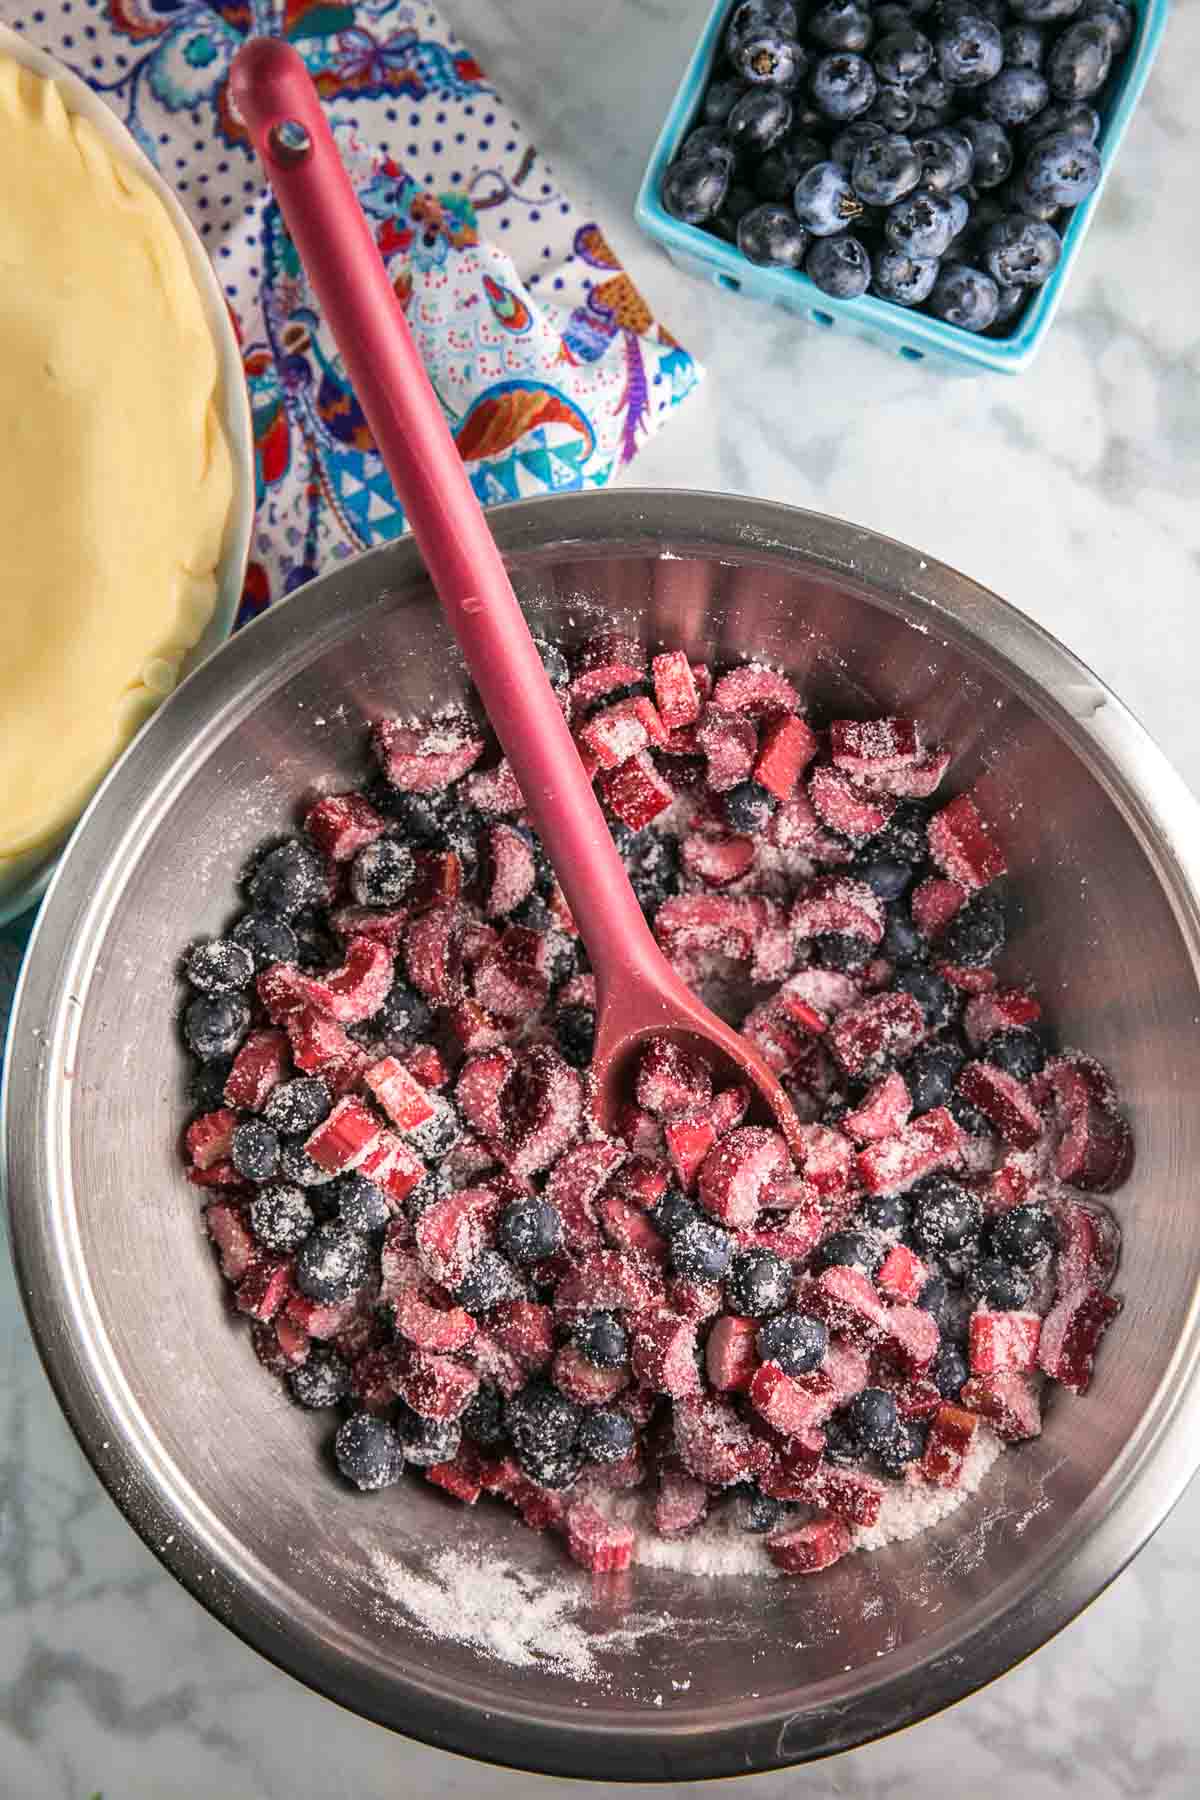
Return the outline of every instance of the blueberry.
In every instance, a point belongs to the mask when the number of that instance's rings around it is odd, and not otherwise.
[[[1027,157],[1022,184],[1023,191],[1030,199],[1058,206],[1076,206],[1094,192],[1100,180],[1101,164],[1096,148],[1085,140],[1064,131],[1052,134],[1035,144]]]
[[[987,189],[996,187],[1011,174],[1014,159],[1012,144],[1002,127],[994,121],[969,117],[959,120],[957,128],[971,142],[974,152],[972,179],[976,188]]]
[[[274,963],[295,961],[297,953],[297,942],[294,932],[285,920],[266,912],[248,911],[239,919],[231,934],[234,943],[246,950],[250,956],[256,974]]]
[[[393,1428],[387,1421],[368,1412],[361,1412],[352,1415],[341,1423],[335,1438],[334,1451],[338,1468],[343,1477],[362,1491],[376,1491],[394,1484],[402,1477],[404,1461],[403,1450]]]
[[[931,950],[928,941],[913,923],[907,905],[890,904],[886,911],[884,936],[879,948],[881,955],[898,965],[907,965],[927,959]],[[901,252],[885,252],[875,261],[876,284],[885,257],[901,258]],[[934,262],[925,290],[931,289],[938,265]],[[922,272],[925,265],[913,264],[914,268]],[[916,300],[904,299],[903,304],[915,304]]]
[[[835,1466],[854,1466],[863,1460],[864,1452],[843,1414],[834,1415],[826,1424],[824,1455],[826,1461]]]
[[[506,1433],[503,1421],[504,1398],[495,1383],[484,1381],[480,1385],[460,1418],[463,1433],[480,1446],[490,1448],[504,1441]]]
[[[629,843],[621,848],[630,881],[644,913],[650,921],[663,901],[680,891],[681,867],[678,839],[654,832],[646,832],[639,835],[629,834]]]
[[[884,0],[884,4],[873,7],[873,19],[877,38],[884,37],[896,31],[909,30],[919,9],[898,3],[897,0]],[[927,11],[927,7],[919,10]]]
[[[1012,320],[1024,306],[1030,295],[1030,290],[1026,288],[1008,287],[1000,285],[999,290],[999,303],[993,329]]]
[[[1007,934],[1007,924],[1003,905],[998,896],[988,890],[977,894],[964,904],[948,925],[940,940],[939,949],[950,963],[974,968],[988,966],[1004,948]]]
[[[970,202],[966,193],[961,191],[954,191],[945,196],[952,213],[951,223],[952,241],[950,248],[954,248],[954,240],[959,238],[964,232],[971,215]]]
[[[317,852],[297,839],[288,839],[269,850],[256,862],[247,884],[247,892],[257,908],[287,919],[322,900],[325,893],[325,871]]]
[[[1080,0],[1009,0],[1009,10],[1018,20],[1036,23],[1048,23],[1060,21],[1070,17],[1079,11]]]
[[[250,1117],[238,1123],[232,1133],[231,1160],[239,1173],[248,1180],[259,1182],[270,1180],[278,1169],[280,1150],[279,1136],[264,1120]]]
[[[925,75],[932,66],[934,53],[932,42],[922,32],[910,26],[893,31],[876,42],[872,57],[873,65],[881,83],[905,86]]]
[[[953,227],[957,215],[947,197],[925,187],[918,187],[892,207],[887,213],[884,228],[889,244],[913,258],[941,257],[955,234]]]
[[[914,867],[923,861],[928,853],[927,825],[928,813],[914,802],[902,801],[892,814],[887,823],[872,839],[872,854],[891,856]]]
[[[851,170],[851,182],[859,198],[873,206],[891,206],[919,184],[922,170],[921,160],[913,144],[904,136],[889,135],[861,146],[855,155]]]
[[[825,4],[812,14],[807,23],[808,34],[818,45],[829,51],[863,52],[872,40],[874,28],[870,11],[853,0],[827,0]]]
[[[1041,222],[1054,223],[1064,211],[1060,203],[1047,197],[1036,198],[1030,195],[1025,187],[1021,176],[1015,174],[995,192],[995,199],[1001,203],[1001,218],[1019,213]],[[983,229],[989,229],[991,224],[999,222],[999,219],[990,219]]]
[[[1048,102],[1049,91],[1045,77],[1035,69],[1019,68],[1005,68],[979,91],[979,106],[984,115],[1005,127],[1012,128],[1023,126],[1036,117]]]
[[[968,1293],[978,1305],[994,1310],[1005,1311],[1021,1310],[1028,1302],[1032,1291],[1031,1279],[1024,1270],[996,1258],[983,1257],[968,1272],[966,1284]]]
[[[994,320],[998,306],[998,288],[993,278],[985,272],[962,264],[940,272],[929,299],[930,310],[938,317],[955,326],[976,333],[985,330]]]
[[[797,133],[778,144],[761,159],[753,175],[755,192],[761,200],[789,203],[796,183],[806,170],[825,158],[826,152],[820,140],[808,133]],[[731,210],[727,199],[726,211]]]
[[[877,253],[873,260],[873,291],[880,297],[906,307],[917,306],[931,290],[939,269],[938,260],[933,258],[913,258],[898,250],[888,247]],[[909,922],[907,930],[914,938],[919,936]],[[892,954],[881,945],[881,954]],[[911,870],[905,874],[911,880]]]
[[[950,28],[965,18],[978,18],[988,21],[998,28],[1008,22],[1006,0],[939,0],[938,13],[942,28]]]
[[[342,946],[329,927],[327,914],[319,908],[310,908],[293,917],[291,922],[297,941],[297,963],[303,971],[325,971],[342,960]]]
[[[406,981],[396,979],[380,1007],[361,1028],[368,1041],[383,1043],[394,1049],[413,1044],[428,1033],[432,1024],[432,1013],[422,995]]]
[[[843,1410],[842,1418],[852,1435],[865,1452],[879,1452],[894,1438],[899,1421],[896,1401],[893,1394],[882,1389],[868,1387],[853,1396]]]
[[[371,1237],[384,1231],[390,1222],[392,1210],[382,1189],[368,1179],[356,1173],[341,1175],[331,1189],[331,1196],[336,1204],[339,1222],[348,1230],[363,1237]]]
[[[602,1408],[586,1413],[579,1428],[578,1447],[586,1461],[601,1465],[615,1464],[631,1454],[636,1442],[636,1431],[628,1414],[616,1409]]]
[[[544,1199],[532,1195],[512,1202],[503,1211],[498,1222],[497,1237],[501,1250],[516,1265],[526,1265],[539,1262],[553,1254],[561,1245],[563,1237],[563,1219],[557,1208]]]
[[[428,1467],[451,1460],[457,1453],[461,1442],[462,1428],[458,1419],[430,1419],[419,1414],[402,1401],[396,1417],[396,1430],[403,1447],[406,1460],[418,1467]]]
[[[714,1222],[698,1216],[676,1228],[669,1237],[669,1260],[673,1272],[688,1279],[703,1281],[718,1281],[723,1277],[732,1257],[734,1238]]]
[[[812,939],[810,945],[815,961],[822,967],[842,972],[850,971],[862,967],[872,956],[872,947],[866,939],[850,933],[829,932],[819,934]]]
[[[827,157],[848,175],[857,152],[865,145],[885,138],[888,134],[884,126],[875,121],[860,119],[847,126],[833,138]],[[823,151],[817,162],[826,159]]]
[[[1058,100],[1070,102],[1091,100],[1102,88],[1111,67],[1112,49],[1109,32],[1100,24],[1083,21],[1070,25],[1053,45],[1047,58],[1046,73],[1050,89]]]
[[[303,1192],[299,1187],[283,1182],[277,1182],[263,1187],[255,1196],[249,1207],[250,1227],[256,1239],[266,1248],[283,1253],[290,1253],[299,1249],[315,1226],[314,1214]]]
[[[581,1315],[571,1325],[571,1339],[580,1353],[589,1363],[602,1368],[617,1368],[627,1361],[629,1352],[629,1335],[619,1318],[612,1311],[598,1310]]]
[[[798,15],[793,0],[743,0],[733,12],[726,29],[726,47],[729,52],[740,42],[765,30],[774,30],[786,37],[794,38],[798,37]]]
[[[305,1151],[303,1137],[282,1140],[280,1162],[280,1175],[288,1181],[303,1188],[319,1188],[331,1183],[336,1179],[336,1174],[321,1167]]]
[[[966,1100],[957,1088],[947,1103],[947,1109],[958,1125],[968,1136],[986,1138],[992,1133],[993,1129],[990,1121]]]
[[[544,1382],[533,1381],[507,1400],[504,1410],[504,1425],[513,1443],[522,1470],[541,1485],[557,1489],[569,1486],[578,1473],[582,1460],[576,1442],[582,1418],[582,1409],[564,1395]]]
[[[1081,139],[1092,145],[1097,142],[1101,122],[1097,109],[1083,101],[1066,103],[1056,101],[1047,106],[1039,116],[1025,127],[1021,135],[1023,145],[1027,151],[1047,137],[1061,133]]]
[[[309,1134],[327,1117],[332,1107],[332,1099],[327,1085],[321,1078],[301,1076],[281,1082],[272,1090],[262,1109],[262,1117],[275,1132],[288,1137]]]
[[[214,939],[194,947],[187,956],[184,971],[187,979],[193,987],[208,996],[230,994],[247,987],[253,978],[255,971],[254,958],[248,948],[230,939]]]
[[[944,1341],[939,1347],[929,1373],[941,1396],[948,1401],[956,1400],[969,1376],[969,1368],[967,1359],[958,1345]]]
[[[350,1393],[350,1368],[334,1351],[310,1349],[306,1361],[289,1372],[287,1380],[292,1396],[300,1405],[313,1410],[329,1408],[340,1403]]]
[[[953,1018],[957,1005],[957,997],[951,984],[931,970],[907,965],[898,970],[893,982],[894,989],[911,995],[920,1005],[927,1024],[933,1030],[945,1025]]]
[[[1085,0],[1079,21],[1095,25],[1106,34],[1113,57],[1122,54],[1132,40],[1136,23],[1136,15],[1132,6],[1125,0]]]
[[[974,171],[975,151],[971,140],[962,129],[940,126],[913,139],[912,147],[920,162],[922,185],[935,192],[949,194],[965,187],[970,183]]]
[[[835,163],[827,161],[815,165],[802,175],[794,190],[793,205],[797,217],[806,230],[816,236],[831,236],[844,229],[863,213],[863,207],[844,172]]]
[[[788,206],[775,202],[764,202],[754,207],[742,216],[737,225],[737,246],[742,255],[756,265],[795,269],[801,267],[809,235]]]
[[[841,300],[855,299],[867,291],[871,277],[871,264],[867,250],[859,238],[846,234],[830,238],[818,239],[811,248],[805,262],[805,271],[814,284],[825,294]]]
[[[1008,27],[1002,34],[1006,70],[1022,69],[1040,71],[1044,63],[1046,43],[1045,34],[1038,25],[1029,23],[1017,23]]]
[[[898,899],[909,885],[913,877],[913,872],[910,866],[896,859],[887,857],[877,857],[855,863],[853,871],[854,876],[865,883],[880,900],[888,902]],[[878,268],[874,275],[878,287]],[[894,257],[897,253],[884,253]]]
[[[668,1238],[681,1227],[699,1219],[701,1215],[693,1203],[678,1189],[668,1187],[649,1210],[649,1217],[660,1232]]]
[[[1000,32],[995,25],[975,11],[962,14],[939,35],[936,45],[939,72],[947,83],[956,88],[973,88],[981,86],[998,74],[1003,62],[1003,46]]]
[[[687,159],[670,164],[663,177],[662,200],[665,210],[686,224],[701,225],[713,218],[719,211],[724,201],[730,181],[730,164],[719,157]]]
[[[791,1294],[792,1276],[790,1263],[768,1249],[755,1248],[738,1252],[733,1256],[725,1278],[725,1297],[728,1308],[734,1313],[747,1318],[759,1318],[783,1308]]]
[[[1046,1058],[1042,1042],[1033,1031],[1014,1028],[995,1034],[985,1041],[979,1053],[981,1057],[1020,1081],[1028,1081],[1044,1067]]]
[[[456,1299],[467,1311],[476,1314],[488,1312],[502,1301],[524,1297],[525,1286],[510,1262],[499,1251],[484,1249],[478,1253],[455,1292]]]
[[[989,1223],[986,1234],[986,1244],[989,1254],[1015,1267],[1026,1269],[1033,1267],[1055,1242],[1056,1234],[1053,1219],[1045,1208],[1036,1204],[1025,1204],[995,1216]]]
[[[903,1195],[872,1196],[864,1200],[858,1210],[858,1217],[865,1230],[887,1233],[907,1229],[911,1217],[908,1201]]]
[[[322,1304],[337,1304],[347,1299],[363,1285],[369,1275],[371,1258],[367,1244],[361,1237],[339,1225],[322,1224],[311,1233],[296,1255],[295,1282],[302,1293]]]
[[[206,1061],[234,1055],[250,1024],[250,1007],[241,997],[229,995],[207,996],[201,995],[192,1001],[185,1010],[183,1026],[186,1043],[199,1060]]]
[[[735,106],[724,127],[728,140],[738,154],[751,157],[763,155],[784,138],[791,126],[792,108],[787,96],[778,88],[750,89]]]
[[[848,122],[866,111],[875,98],[878,85],[874,71],[864,57],[848,51],[840,51],[824,57],[818,62],[812,76],[811,89],[815,103],[826,117],[836,122]]]
[[[909,92],[916,105],[916,114],[913,124],[916,131],[925,131],[949,121],[954,109],[954,98],[949,85],[935,67],[923,77],[911,84]]]
[[[738,78],[722,78],[712,82],[705,93],[701,111],[702,120],[706,124],[719,126],[723,124],[735,104],[747,90],[746,84]],[[570,680],[568,674],[562,683],[554,682],[555,686],[564,685]],[[564,671],[567,663],[563,657]],[[556,654],[561,656],[561,652],[556,650]]]
[[[919,1308],[930,1313],[942,1333],[946,1336],[946,1328],[950,1315],[951,1299],[949,1286],[944,1277],[935,1275],[928,1279],[921,1290],[916,1303]]]
[[[983,1222],[982,1204],[978,1195],[947,1176],[938,1174],[925,1177],[913,1191],[912,1234],[919,1249],[928,1256],[938,1256],[959,1250],[978,1236]]]
[[[909,1059],[902,1070],[911,1096],[913,1115],[919,1115],[947,1104],[964,1061],[962,1053],[954,1044],[943,1042],[919,1048]]]
[[[767,28],[741,40],[731,52],[731,60],[736,73],[750,84],[790,90],[798,86],[807,71],[809,60],[807,53],[795,40],[783,36]]]
[[[765,831],[778,804],[775,797],[769,790],[752,780],[746,780],[729,789],[721,796],[722,806],[727,822],[736,831],[755,834]]]
[[[864,1233],[846,1230],[831,1234],[819,1245],[811,1258],[810,1267],[815,1274],[837,1266],[856,1267],[872,1279],[884,1259],[884,1252],[878,1243]]]
[[[906,134],[916,121],[917,107],[906,89],[892,85],[884,85],[879,88],[875,99],[865,115],[863,120],[880,124],[887,132],[894,134]]]
[[[742,1530],[758,1535],[764,1534],[774,1529],[784,1515],[783,1502],[754,1488],[750,1488],[738,1496],[737,1523]]]
[[[812,1371],[823,1361],[828,1349],[828,1333],[824,1323],[797,1310],[778,1314],[764,1322],[756,1334],[756,1349],[761,1360],[774,1362],[788,1374],[797,1375]]]
[[[703,125],[691,131],[681,145],[675,160],[681,163],[691,160],[707,160],[714,158],[722,161],[732,170],[735,160],[735,150],[727,138],[723,127]],[[611,696],[605,696],[603,704],[607,704]]]
[[[232,1057],[222,1056],[196,1065],[189,1075],[187,1086],[188,1099],[197,1112],[206,1112],[222,1107],[224,1103],[224,1090],[232,1065]]]
[[[892,1438],[875,1452],[881,1472],[892,1479],[902,1479],[908,1467],[923,1456],[926,1442],[928,1426],[920,1421],[900,1419]]]
[[[559,1007],[555,1017],[555,1029],[559,1048],[565,1060],[574,1068],[585,1069],[590,1063],[594,1052],[596,1015],[593,1008],[580,1004]]]

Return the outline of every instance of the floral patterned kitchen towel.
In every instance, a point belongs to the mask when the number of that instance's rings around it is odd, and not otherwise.
[[[35,9],[25,0],[0,0],[0,17],[75,70],[105,97],[178,192],[210,250],[241,333],[255,426],[260,511],[241,621],[340,559],[402,533],[404,518],[228,93],[230,62],[245,37],[269,33],[290,39],[308,62],[479,498],[486,504],[607,483],[692,388],[700,375],[694,360],[655,319],[594,221],[574,206],[479,67],[434,9],[392,0],[50,0]]]

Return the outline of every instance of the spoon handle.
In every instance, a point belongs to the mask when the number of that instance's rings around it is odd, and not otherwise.
[[[619,971],[660,959],[483,515],[321,108],[319,98],[299,53],[281,41],[266,38],[248,41],[233,62],[232,90],[410,524],[449,624],[554,866],[602,987]]]

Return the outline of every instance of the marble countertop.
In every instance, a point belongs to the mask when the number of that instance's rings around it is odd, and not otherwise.
[[[681,275],[634,230],[630,210],[642,167],[705,9],[699,0],[450,0],[445,5],[570,189],[594,208],[658,312],[708,367],[704,388],[636,462],[638,481],[758,494],[842,515],[923,547],[999,591],[1079,652],[1148,723],[1191,785],[1200,792],[1200,739],[1194,698],[1200,650],[1198,475],[1200,239],[1191,228],[1200,128],[1189,71],[1200,65],[1200,8],[1179,9],[1042,359],[1023,379],[946,377],[734,299]],[[240,1645],[161,1570],[100,1490],[69,1435],[37,1363],[6,1266],[0,1280],[0,1791],[16,1800],[297,1800],[339,1792],[364,1800],[466,1795],[502,1800],[529,1792],[529,1778],[481,1768],[399,1740],[315,1697]],[[753,1781],[739,1792],[820,1800],[990,1800],[1019,1788],[1025,1800],[1184,1800],[1200,1791],[1200,1655],[1193,1620],[1200,1603],[1200,1483],[1139,1558],[1089,1612],[1026,1665],[940,1719],[829,1764]],[[582,1796],[597,1790],[565,1781],[556,1790]]]

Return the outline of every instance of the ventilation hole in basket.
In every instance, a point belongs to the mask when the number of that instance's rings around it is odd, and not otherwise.
[[[908,346],[901,346],[899,350],[899,355],[904,358],[913,361],[924,360],[925,353],[915,348]]]
[[[741,288],[741,281],[725,273],[717,273],[714,278],[716,285],[729,291],[740,292]]]
[[[833,317],[824,311],[814,309],[810,311],[810,317],[813,322],[821,326],[831,328],[835,322]]]

